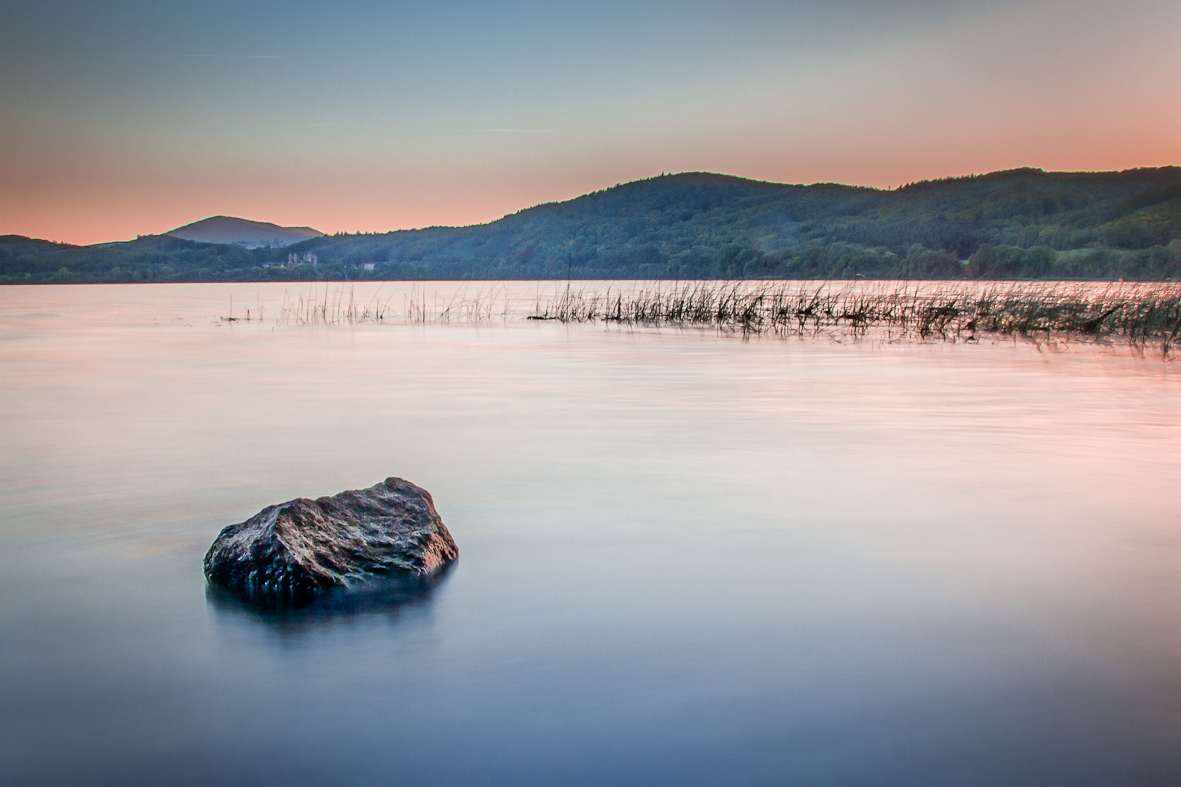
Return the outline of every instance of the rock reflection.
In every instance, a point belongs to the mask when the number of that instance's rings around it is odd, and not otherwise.
[[[258,623],[277,633],[292,634],[328,628],[365,617],[381,616],[392,622],[409,612],[429,608],[435,591],[444,584],[457,560],[426,576],[399,572],[354,588],[342,588],[325,593],[309,603],[298,605],[265,604],[249,600],[210,583],[206,583],[206,602],[216,616],[235,621],[247,620]]]

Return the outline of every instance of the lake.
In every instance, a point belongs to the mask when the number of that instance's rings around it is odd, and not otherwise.
[[[530,301],[559,284],[438,283],[296,287],[256,284],[0,287],[0,767],[5,785],[363,785],[1181,785],[1181,365],[1117,348],[985,340],[977,344],[785,339],[702,330],[525,321]],[[274,503],[370,486],[395,475],[430,489],[461,557],[429,595],[377,594],[330,611],[266,615],[207,592],[200,560],[219,530]],[[413,300],[429,306],[420,320],[301,325],[287,303],[347,297],[405,314]],[[485,319],[435,319],[477,293]]]

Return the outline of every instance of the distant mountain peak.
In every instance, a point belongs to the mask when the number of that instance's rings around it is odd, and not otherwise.
[[[281,247],[325,234],[309,227],[284,227],[272,223],[253,221],[229,216],[217,215],[176,228],[164,234],[188,240],[211,243],[238,244],[249,248],[260,247]]]

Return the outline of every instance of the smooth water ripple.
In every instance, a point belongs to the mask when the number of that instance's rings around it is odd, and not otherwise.
[[[1181,782],[1181,381],[1177,363],[1088,346],[1053,352],[1023,344],[897,344],[760,339],[703,331],[524,322],[310,326],[222,321],[229,298],[273,314],[283,289],[250,284],[0,288],[0,767],[6,784],[322,784],[1173,785]],[[277,501],[369,486],[393,474],[427,487],[460,547],[460,561],[429,593],[379,589],[331,608],[286,615],[260,613],[206,591],[200,559],[219,529]],[[514,284],[521,299],[541,285]]]

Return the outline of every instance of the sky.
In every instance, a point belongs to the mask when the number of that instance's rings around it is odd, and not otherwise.
[[[888,188],[914,181],[1022,167],[1092,171],[1181,164],[1181,1],[987,0],[670,1],[528,2],[241,2],[145,0],[0,0],[0,231],[79,244],[123,240],[221,214],[339,233],[481,223],[527,207],[670,172],[709,171],[787,183],[837,182]]]

